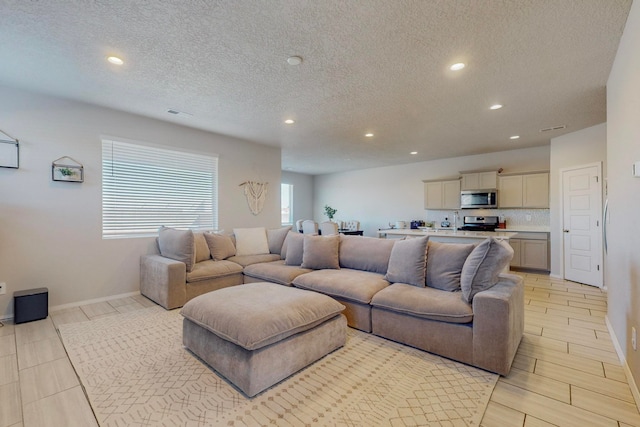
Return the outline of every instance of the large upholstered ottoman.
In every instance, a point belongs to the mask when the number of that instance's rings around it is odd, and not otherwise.
[[[250,397],[268,388],[345,344],[347,326],[345,317],[341,313],[345,307],[326,295],[271,283],[261,282],[221,289],[199,296],[186,303],[181,312],[183,316],[183,344]]]

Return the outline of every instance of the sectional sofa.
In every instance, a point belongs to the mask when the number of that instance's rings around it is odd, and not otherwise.
[[[524,296],[522,279],[518,276],[502,273],[514,254],[509,245],[490,238],[477,245],[430,242],[426,237],[401,240],[392,240],[355,236],[308,236],[286,229],[255,229],[235,229],[233,235],[206,233],[201,234],[169,229],[161,229],[158,241],[159,253],[141,257],[141,293],[168,309],[179,307],[195,296],[224,287],[256,282],[270,282],[317,292],[331,296],[346,307],[344,312],[349,326],[505,376],[509,371],[524,330]]]

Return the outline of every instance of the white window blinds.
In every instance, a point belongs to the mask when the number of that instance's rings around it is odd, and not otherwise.
[[[110,140],[102,140],[102,164],[103,238],[141,237],[157,235],[158,227],[163,226],[185,229],[216,229],[218,221],[217,214],[217,174],[218,156],[196,154]]]

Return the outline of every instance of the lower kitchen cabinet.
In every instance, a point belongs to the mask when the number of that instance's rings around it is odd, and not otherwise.
[[[514,251],[514,256],[510,265],[514,267],[542,270],[549,271],[548,233],[519,233],[508,241]]]

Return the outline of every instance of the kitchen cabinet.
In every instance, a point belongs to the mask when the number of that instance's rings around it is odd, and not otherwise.
[[[513,238],[509,240],[509,244],[512,248],[514,252],[514,256],[513,257],[510,264],[511,267],[521,267],[521,241],[518,239]]]
[[[425,182],[424,187],[424,203],[425,209],[460,209],[460,180],[456,179],[457,180],[437,181]]]
[[[546,172],[542,173],[537,173],[521,175],[514,175],[500,176],[498,179],[498,203],[500,208],[549,208],[549,174]]]
[[[462,190],[493,189],[497,188],[497,171],[490,171],[488,172],[468,173],[462,174],[461,189]]]
[[[511,267],[517,267],[549,271],[548,241],[548,233],[542,233],[526,232],[528,233],[519,233],[510,239],[509,242],[514,251],[514,256],[510,264]]]

